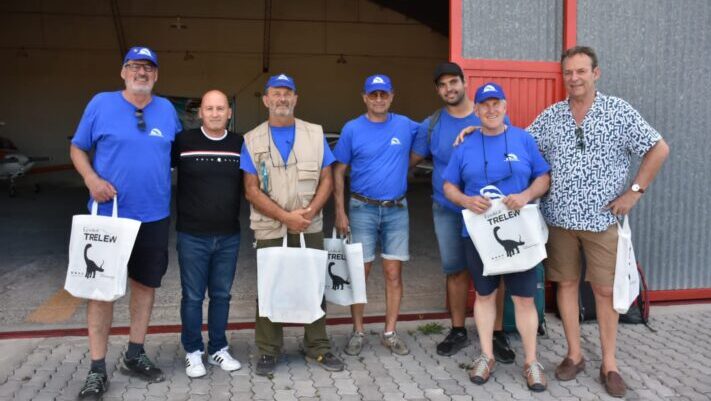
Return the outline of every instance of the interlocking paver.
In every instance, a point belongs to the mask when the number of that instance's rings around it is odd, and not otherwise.
[[[344,357],[347,366],[343,372],[329,372],[316,365],[306,363],[300,353],[302,339],[295,330],[286,330],[284,352],[273,378],[257,377],[253,372],[256,352],[251,331],[235,332],[230,335],[230,349],[243,363],[242,370],[230,373],[210,366],[206,378],[190,379],[184,374],[184,355],[178,334],[150,335],[146,344],[147,353],[165,371],[167,381],[151,385],[139,379],[125,376],[117,370],[118,361],[126,347],[127,337],[111,336],[106,361],[111,384],[104,401],[132,400],[336,400],[532,400],[547,401],[612,400],[604,391],[597,377],[600,361],[598,330],[595,324],[586,323],[581,326],[583,351],[589,362],[586,371],[570,382],[557,382],[552,372],[566,352],[561,322],[550,316],[548,336],[539,338],[539,359],[544,365],[549,381],[548,391],[541,393],[529,392],[521,375],[522,367],[521,357],[514,365],[498,365],[489,382],[482,386],[472,384],[464,368],[479,352],[476,330],[469,330],[473,345],[451,357],[436,355],[435,347],[445,334],[424,335],[415,331],[420,322],[402,322],[400,333],[411,348],[411,355],[397,357],[381,346],[375,330],[369,332],[367,344],[360,356],[353,357],[340,354],[350,330],[347,326],[329,327],[336,353]],[[642,326],[620,325],[618,358],[621,372],[630,388],[626,400],[663,401],[711,400],[711,347],[706,339],[711,328],[711,308],[654,315],[652,322],[658,332],[654,333]],[[86,338],[51,338],[39,343],[0,379],[0,400],[74,400],[86,376],[89,363]],[[512,347],[522,353],[520,338],[511,335]],[[449,322],[440,321],[445,328]]]

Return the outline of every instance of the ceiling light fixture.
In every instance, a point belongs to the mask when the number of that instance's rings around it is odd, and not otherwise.
[[[342,53],[340,55],[336,61],[337,64],[346,64],[347,62],[347,61]]]
[[[188,28],[186,24],[185,24],[181,21],[181,17],[177,16],[175,22],[171,23],[170,26],[171,28],[179,30],[187,29]]]
[[[194,59],[195,57],[191,52],[187,51],[186,50],[183,60],[185,61],[189,61]]]

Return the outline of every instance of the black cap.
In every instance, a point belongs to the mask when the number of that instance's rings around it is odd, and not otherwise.
[[[434,72],[433,79],[436,84],[437,82],[442,75],[454,75],[459,76],[463,81],[464,77],[463,72],[461,68],[458,64],[450,62],[439,63],[436,68]]]

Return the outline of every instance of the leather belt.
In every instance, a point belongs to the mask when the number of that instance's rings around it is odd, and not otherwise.
[[[376,206],[385,207],[404,207],[403,200],[405,199],[405,195],[399,198],[394,200],[378,200],[369,198],[356,193],[352,193],[351,196],[352,197],[367,204]]]

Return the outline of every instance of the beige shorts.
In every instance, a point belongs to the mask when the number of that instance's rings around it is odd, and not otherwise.
[[[612,286],[614,282],[618,236],[618,229],[616,223],[603,232],[596,232],[577,230],[570,230],[558,227],[549,226],[549,237],[547,245],[548,258],[544,262],[547,279],[554,282],[579,280],[581,269],[581,250],[585,253],[586,269],[585,281],[601,285]]]

